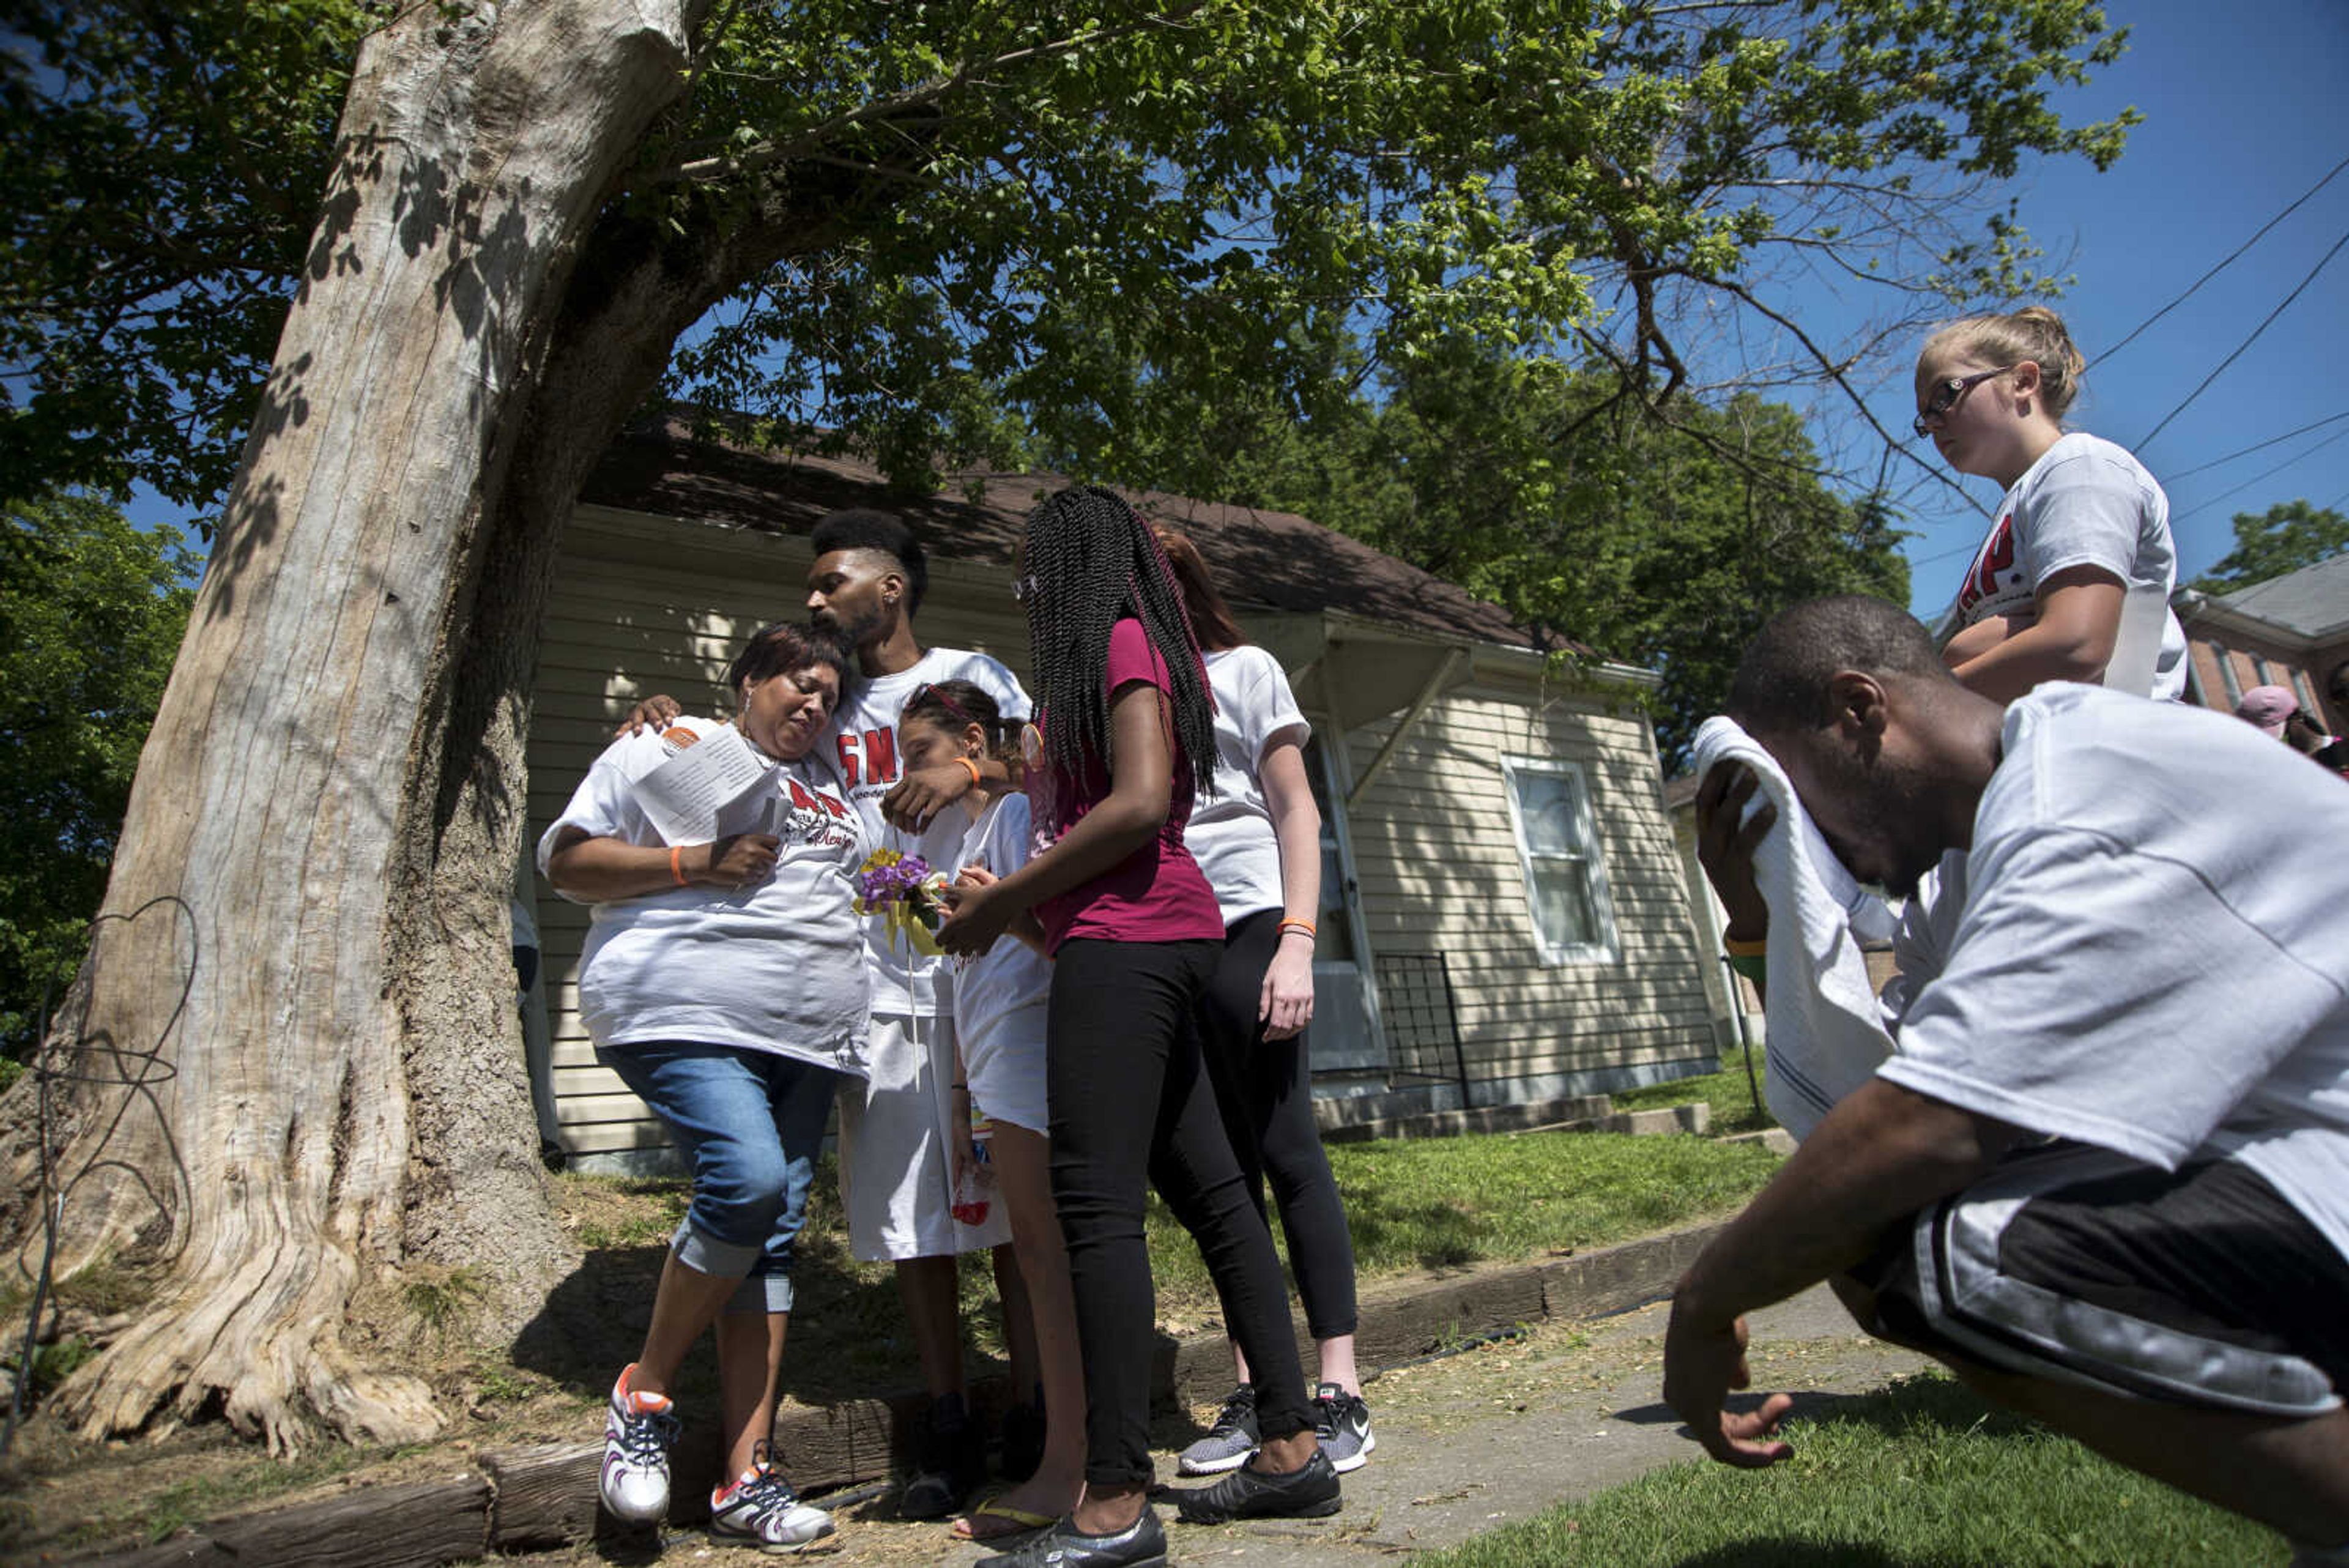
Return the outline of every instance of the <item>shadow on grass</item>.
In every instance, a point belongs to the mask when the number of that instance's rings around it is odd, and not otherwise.
[[[520,1330],[510,1349],[512,1365],[551,1379],[573,1394],[601,1403],[619,1369],[640,1354],[672,1231],[686,1206],[687,1184],[677,1178],[599,1181],[589,1197],[598,1202],[574,1227],[588,1247],[578,1267],[552,1288],[536,1315]],[[812,1406],[899,1395],[924,1386],[920,1363],[891,1264],[857,1262],[849,1248],[833,1159],[827,1155],[819,1167],[805,1227],[795,1245],[794,1298],[778,1391],[783,1398]],[[1003,1320],[988,1255],[982,1251],[961,1257],[958,1285],[962,1361],[966,1380],[975,1386],[1006,1372]],[[713,1407],[718,1397],[712,1337],[703,1334],[680,1369],[678,1393],[695,1407]],[[1169,1220],[1165,1228],[1195,1262],[1195,1247]],[[1162,1360],[1172,1355],[1174,1341],[1160,1332],[1155,1351]]]
[[[554,1286],[537,1314],[521,1329],[511,1348],[512,1364],[600,1401],[619,1369],[640,1352],[672,1231],[686,1204],[687,1186],[678,1179],[599,1182],[590,1195],[599,1204],[575,1229],[588,1246],[580,1265]],[[850,1253],[833,1162],[828,1156],[819,1167],[805,1227],[795,1246],[794,1299],[779,1392],[805,1405],[893,1394],[921,1385],[919,1363],[890,1264],[858,1262]],[[1000,1314],[985,1253],[966,1256],[961,1268],[962,1346],[967,1376],[975,1380],[991,1374],[1003,1345]],[[680,1372],[681,1392],[695,1401],[716,1397],[714,1356],[705,1334]]]
[[[1889,1439],[1924,1431],[2006,1437],[2041,1429],[2032,1419],[1989,1404],[1953,1380],[1929,1373],[1902,1379],[1878,1391],[1859,1396],[1790,1390],[1794,1401],[1784,1421],[1826,1428],[1830,1425],[1868,1427]],[[1636,1426],[1679,1425],[1680,1417],[1661,1402],[1618,1410],[1611,1418]],[[1756,1409],[1770,1395],[1745,1391],[1730,1396],[1724,1407],[1734,1414]]]
[[[1349,1227],[1356,1251],[1379,1257],[1405,1252],[1424,1269],[1444,1269],[1465,1266],[1484,1256],[1486,1226],[1475,1212],[1457,1201],[1437,1199],[1414,1202],[1382,1201],[1376,1193],[1349,1192],[1345,1195]]]

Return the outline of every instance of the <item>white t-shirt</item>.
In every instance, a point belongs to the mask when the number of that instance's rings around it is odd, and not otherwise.
[[[1030,700],[1010,670],[998,660],[980,653],[936,647],[905,670],[881,678],[854,680],[820,748],[837,759],[841,778],[864,823],[868,848],[893,848],[949,873],[967,823],[959,811],[941,812],[917,839],[888,825],[880,812],[880,802],[902,774],[895,723],[905,702],[925,684],[950,680],[967,680],[991,694],[1006,719],[1026,720],[1030,714]],[[901,939],[893,942],[880,917],[864,922],[874,1012],[885,1014],[931,1016],[941,1011],[937,991],[940,960],[916,952]]]
[[[719,812],[718,835],[771,832],[781,839],[772,874],[757,887],[737,891],[698,885],[594,903],[579,972],[579,1015],[598,1047],[661,1041],[686,1041],[772,1052],[862,1075],[868,992],[850,877],[864,855],[862,826],[820,752],[799,762],[772,763],[766,778]],[[649,729],[615,742],[598,758],[538,847],[538,865],[543,873],[564,828],[640,846],[662,844],[629,786],[683,748]],[[726,727],[713,720],[681,718],[668,730],[706,736]]]
[[[1026,944],[1009,935],[999,938],[986,952],[957,963],[951,986],[956,1037],[968,1060],[993,1044],[994,1033],[1007,1027],[1033,1030],[1041,1044],[1041,1007],[1050,995],[1052,965]],[[979,865],[1000,877],[1018,870],[1030,857],[1030,804],[1024,793],[1011,789],[992,801],[978,821],[971,823],[948,873],[967,865]]]
[[[2150,691],[2137,693],[2171,701],[2185,691],[2187,642],[2182,626],[2166,606],[2176,581],[2176,552],[2166,494],[2149,472],[2125,448],[2083,431],[2061,436],[2009,489],[1942,624],[1945,634],[1993,616],[2032,611],[2039,585],[2061,571],[2079,566],[2095,566],[2119,578],[2130,594],[2124,609],[2160,618],[2158,652],[2153,659]],[[2122,642],[2133,644],[2132,628],[2125,625]]]
[[[1959,902],[1954,922],[1928,911],[1902,961],[1930,969],[1930,947],[1943,947],[1938,973],[1917,974],[1885,1080],[2035,1132],[2100,1146],[2165,1168],[2220,1155],[2241,1159],[2349,1257],[2349,888],[2311,863],[2307,846],[2349,842],[2349,790],[2230,715],[2068,683],[2047,683],[2007,709],[2002,760],[1982,798],[1961,877],[1942,876],[1938,896]]]
[[[1277,740],[1288,738],[1302,747],[1310,733],[1278,661],[1262,648],[1246,645],[1203,655],[1216,707],[1216,794],[1198,800],[1185,831],[1185,844],[1208,879],[1226,928],[1250,913],[1285,907],[1278,845],[1274,822],[1257,773],[1265,752]]]

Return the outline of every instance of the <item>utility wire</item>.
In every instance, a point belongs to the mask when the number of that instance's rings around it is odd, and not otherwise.
[[[1978,551],[1982,541],[1977,539],[1970,544],[1938,552],[1933,555],[1909,561],[1911,567],[1929,565],[1963,554]]]
[[[2140,451],[2149,445],[2167,425],[2193,402],[2238,358],[2251,347],[2272,322],[2290,306],[2343,248],[2349,245],[2349,233],[2344,233],[2295,287],[2261,323],[2239,347],[2234,350],[2134,446]]]
[[[2166,474],[2167,481],[2173,482],[2220,466],[2252,452],[2344,419],[2349,419],[2349,410],[2344,410],[2283,433],[2190,468]]]
[[[2349,418],[2349,410],[2344,410],[2188,469],[2164,475],[2166,482],[2170,483],[2209,470],[2256,452]],[[2196,511],[2221,500],[2287,466],[2349,431],[2344,431],[2269,470],[2239,486],[2196,506]],[[1913,568],[1932,564],[1979,548],[1980,541],[1939,551],[1931,555],[1911,559],[1909,564]],[[2173,518],[2173,523],[2194,514],[2190,511]],[[2336,500],[2332,508],[2337,509],[2342,502]],[[2341,501],[2349,501],[2349,496],[2344,496]]]
[[[2257,244],[2264,235],[2327,185],[2345,169],[2349,169],[2349,158],[2345,158],[2325,173],[2319,181],[2221,260],[2092,362],[2099,367],[2176,307],[2185,302],[2205,284]]]
[[[2303,460],[2333,442],[2349,436],[2349,428],[2334,433],[2225,492],[2199,503],[2184,514],[2174,515],[2170,520],[2174,530],[2176,524]]]

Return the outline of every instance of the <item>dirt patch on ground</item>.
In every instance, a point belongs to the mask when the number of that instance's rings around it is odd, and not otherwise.
[[[556,1179],[552,1185],[562,1225],[582,1249],[582,1263],[551,1290],[545,1306],[510,1343],[485,1346],[471,1333],[463,1274],[441,1271],[367,1303],[376,1344],[433,1388],[451,1423],[440,1441],[408,1450],[363,1449],[321,1439],[291,1458],[272,1458],[212,1421],[140,1439],[94,1445],[77,1439],[36,1409],[0,1467],[0,1561],[39,1561],[160,1541],[182,1526],[227,1513],[309,1501],[358,1486],[421,1479],[471,1468],[478,1453],[543,1442],[585,1442],[597,1438],[611,1378],[639,1349],[668,1238],[683,1213],[687,1191],[680,1181]],[[799,1297],[781,1382],[783,1405],[812,1407],[919,1386],[919,1370],[889,1267],[851,1258],[833,1183],[819,1179],[795,1272]],[[962,1269],[966,1366],[974,1380],[1002,1371],[1002,1327],[986,1259],[969,1258]],[[716,1404],[715,1363],[706,1336],[680,1374],[680,1398],[698,1408]],[[1213,1302],[1170,1291],[1161,1302],[1167,1322],[1189,1332],[1215,1322]]]

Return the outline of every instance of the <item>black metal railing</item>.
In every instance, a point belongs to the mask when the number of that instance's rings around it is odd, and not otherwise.
[[[1386,1041],[1390,1085],[1447,1081],[1458,1083],[1464,1106],[1470,1103],[1468,1075],[1457,1017],[1456,1002],[1444,953],[1379,953],[1374,961],[1380,1017]]]

